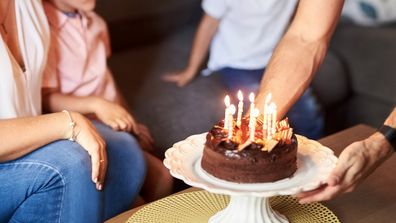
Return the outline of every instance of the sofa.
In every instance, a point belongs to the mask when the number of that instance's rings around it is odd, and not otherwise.
[[[205,77],[199,76],[190,84],[183,88],[161,81],[161,76],[168,72],[180,69],[186,65],[195,30],[201,14],[200,1],[195,0],[139,1],[125,1],[117,0],[107,1],[99,0],[97,11],[108,20],[112,39],[113,55],[109,62],[117,83],[132,109],[134,116],[149,127],[156,142],[158,156],[163,156],[166,149],[176,142],[190,135],[205,132],[222,117],[224,109],[222,101],[226,93],[216,75]],[[313,80],[312,86],[325,114],[325,134],[330,134],[359,123],[363,123],[376,127],[380,125],[396,103],[396,40],[396,29],[392,25],[380,27],[361,27],[345,23],[341,23],[336,30],[324,63]]]

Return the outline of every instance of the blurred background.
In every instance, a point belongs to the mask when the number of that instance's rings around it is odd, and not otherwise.
[[[215,74],[208,77],[199,76],[190,84],[183,88],[161,81],[161,76],[168,72],[182,69],[186,64],[196,28],[201,16],[201,1],[195,0],[98,0],[97,10],[108,22],[111,35],[113,54],[109,62],[119,87],[126,98],[136,118],[148,126],[152,132],[157,145],[159,156],[174,143],[191,135],[208,131],[211,126],[222,118],[224,110],[223,99],[226,93],[232,94],[237,92],[226,92]],[[396,25],[394,21],[396,13],[395,1],[366,0],[366,1],[351,0],[346,2],[342,18],[333,37],[325,62],[317,74],[312,84],[326,117],[326,134],[330,134],[354,125],[362,123],[378,128],[396,103]]]

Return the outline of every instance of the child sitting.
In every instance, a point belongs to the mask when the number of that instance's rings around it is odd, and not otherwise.
[[[96,0],[81,1],[77,0],[48,0],[43,3],[49,21],[51,32],[51,40],[49,56],[43,82],[43,102],[45,108],[51,112],[69,110],[82,113],[111,127],[103,137],[107,139],[117,140],[119,135],[117,131],[131,132],[137,138],[144,149],[152,149],[153,141],[147,128],[143,125],[136,122],[132,115],[128,111],[125,101],[117,89],[111,73],[108,68],[106,60],[110,55],[110,49],[108,33],[105,21],[93,11]],[[146,180],[141,192],[144,201],[151,201],[161,198],[170,194],[172,189],[172,177],[159,159],[149,153],[144,152],[147,168]],[[97,121],[93,121],[98,129],[103,129]],[[125,149],[133,145],[134,139],[128,145],[124,145]],[[135,170],[120,170],[120,174],[124,171],[137,171]]]
[[[236,93],[240,88],[245,94],[257,91],[265,69],[272,55],[272,51],[276,46],[287,28],[294,14],[298,1],[290,0],[202,0],[202,6],[204,14],[196,33],[187,67],[181,71],[168,74],[163,77],[164,81],[172,82],[181,88],[189,83],[197,74],[210,48],[208,68],[202,72],[203,76],[212,73],[217,74],[228,91]],[[312,92],[309,88],[290,110],[287,115],[296,132],[305,136],[316,139],[321,137],[323,125],[323,115],[320,111]]]

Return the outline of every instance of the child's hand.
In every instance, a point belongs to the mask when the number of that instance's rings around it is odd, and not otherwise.
[[[162,77],[162,80],[168,82],[174,82],[178,87],[182,87],[188,84],[194,77],[196,72],[190,69],[186,69],[181,71],[167,74]]]
[[[135,133],[139,142],[139,143],[144,150],[149,151],[153,151],[154,149],[154,141],[149,131],[149,130],[145,125],[137,123],[138,128],[138,132],[136,133]]]
[[[113,128],[113,130],[118,131],[125,131],[130,132],[132,131],[138,133],[139,132],[137,124],[135,120],[125,108],[115,103],[100,98],[96,98],[95,105],[95,114],[99,120]]]

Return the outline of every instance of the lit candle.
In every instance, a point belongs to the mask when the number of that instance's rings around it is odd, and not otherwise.
[[[235,106],[232,103],[229,107],[229,111],[228,126],[228,139],[232,139],[234,126],[233,127],[234,120],[233,115],[235,114],[236,110]]]
[[[273,136],[276,132],[276,123],[277,115],[276,106],[274,102],[270,102],[272,103],[268,106],[268,117],[267,124],[268,122],[267,131],[267,139],[272,139]]]
[[[270,92],[266,97],[264,105],[263,114],[263,139],[267,137],[268,133],[268,105],[271,99],[272,95]]]
[[[252,142],[256,141],[255,140],[255,131],[256,123],[256,119],[259,114],[259,111],[256,107],[251,113],[250,120],[249,125],[250,123],[249,128],[250,132],[249,133],[249,140]]]
[[[230,102],[230,97],[227,95],[226,94],[224,101],[226,107],[225,110],[224,126],[225,131],[226,130],[228,129],[229,110]]]
[[[250,107],[250,116],[252,116],[254,111],[255,106],[254,103],[255,96],[254,93],[250,93],[249,95]]]
[[[239,127],[241,126],[241,122],[243,110],[243,95],[241,91],[239,90],[237,95],[238,97],[239,102],[238,105],[237,121],[236,125]]]
[[[277,116],[277,107],[275,103],[273,101],[270,106],[272,106],[272,126],[271,133],[272,137],[276,132],[276,128]]]
[[[254,115],[255,106],[254,105],[254,97],[255,97],[254,93],[250,93],[249,96],[250,105],[250,109],[249,118],[250,116],[249,123],[249,128],[251,128],[251,125],[252,127],[254,121],[255,121],[253,117]],[[251,135],[251,130],[250,133]]]

